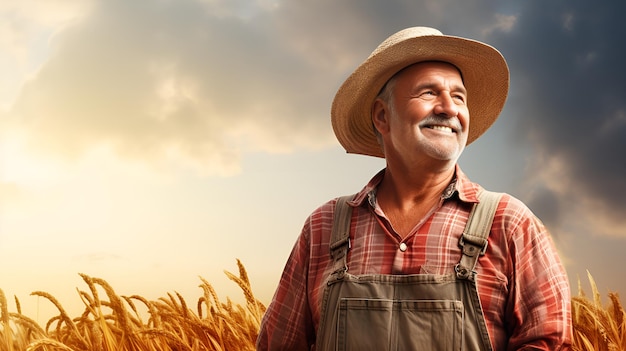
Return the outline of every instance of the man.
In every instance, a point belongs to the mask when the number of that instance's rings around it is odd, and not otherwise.
[[[456,163],[465,146],[478,138],[494,123],[504,105],[508,90],[509,75],[506,61],[496,49],[476,41],[443,35],[434,28],[417,27],[403,30],[389,37],[355,71],[337,91],[330,115],[336,136],[347,152],[386,158],[386,167],[345,205],[336,198],[315,210],[307,220],[289,258],[274,297],[263,319],[257,344],[257,350],[566,350],[571,343],[570,294],[567,277],[548,233],[542,224],[522,202],[504,193],[492,200],[495,214],[487,216],[494,221],[485,231],[489,238],[481,244],[466,243],[465,227],[476,204],[487,207],[483,188],[469,180]],[[336,240],[339,224],[346,221],[345,240]],[[462,262],[475,259],[473,264],[465,270]],[[350,214],[341,216],[346,207]]]

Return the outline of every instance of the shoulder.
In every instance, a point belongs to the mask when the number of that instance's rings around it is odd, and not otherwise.
[[[315,208],[307,218],[307,222],[312,223],[316,223],[320,221],[326,222],[330,220],[331,222],[334,215],[337,204],[339,197],[331,199]]]
[[[494,223],[499,222],[510,230],[525,224],[533,224],[543,227],[543,225],[539,219],[525,203],[519,199],[507,193],[502,193],[495,218],[494,219]]]
[[[332,229],[336,208],[340,197],[331,199],[315,208],[307,218],[304,223],[303,234],[312,244],[321,244],[329,241],[330,236]]]
[[[500,236],[506,244],[511,252],[523,251],[530,255],[537,250],[544,250],[551,251],[550,247],[552,246],[550,233],[544,224],[532,211],[527,205],[517,198],[509,194],[503,194],[498,207],[492,226],[492,235]]]

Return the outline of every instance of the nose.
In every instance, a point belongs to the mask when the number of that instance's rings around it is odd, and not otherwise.
[[[450,117],[456,117],[459,112],[459,108],[449,92],[443,92],[438,95],[437,104],[436,104],[433,112],[437,115],[441,116]]]

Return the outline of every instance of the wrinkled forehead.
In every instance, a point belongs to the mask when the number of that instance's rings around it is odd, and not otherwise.
[[[399,71],[394,74],[390,79],[391,80],[401,75],[405,72],[413,68],[430,64],[436,64],[445,65],[454,68],[459,74],[461,78],[461,80],[464,84],[463,74],[461,70],[455,65],[449,62],[443,61],[423,61],[415,63],[405,67]]]
[[[465,83],[462,71],[455,65],[449,62],[443,61],[421,61],[409,65],[403,68],[394,74],[381,88],[378,94],[379,96],[388,86],[392,86],[397,79],[405,73],[415,67],[424,65],[429,64],[440,64],[447,65],[455,69],[459,73],[462,83],[465,84]]]

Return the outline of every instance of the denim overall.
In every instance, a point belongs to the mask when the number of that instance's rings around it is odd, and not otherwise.
[[[352,208],[346,203],[352,196],[342,197],[337,202],[330,248],[335,268],[326,286],[322,303],[322,313],[315,346],[316,351],[347,350],[363,351],[368,350],[402,350],[449,351],[492,350],[477,290],[475,266],[479,256],[486,252],[487,240],[501,194],[483,191],[479,195],[479,203],[474,206],[459,243],[461,256],[454,273],[446,275],[422,274],[400,275],[351,275],[348,270],[346,257],[350,247],[349,232]]]

